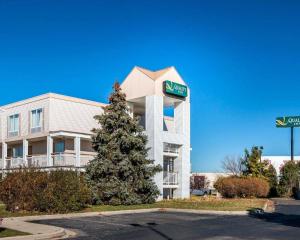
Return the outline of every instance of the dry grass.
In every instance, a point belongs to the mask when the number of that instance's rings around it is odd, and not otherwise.
[[[249,199],[219,199],[215,197],[192,197],[191,199],[181,200],[167,200],[161,201],[151,204],[131,205],[127,206],[123,205],[117,206],[105,205],[101,205],[91,206],[79,212],[110,211],[127,210],[140,209],[163,208],[191,209],[202,210],[225,211],[242,211],[249,210],[257,208],[263,208],[264,204],[269,200],[265,199],[255,199],[257,198]],[[5,210],[5,205],[1,203],[0,208],[0,217],[12,217],[34,215],[38,215],[45,214],[47,213],[33,212],[17,212],[13,213]]]

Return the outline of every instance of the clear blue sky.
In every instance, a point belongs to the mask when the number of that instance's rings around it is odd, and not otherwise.
[[[47,92],[53,92],[105,102],[115,80],[123,80],[127,73],[136,65],[155,70],[174,65],[191,88],[192,166],[194,171],[211,171],[220,170],[220,163],[226,155],[235,155],[242,154],[245,147],[249,148],[254,145],[263,145],[267,155],[289,154],[289,130],[274,128],[275,117],[283,115],[300,115],[300,1],[261,0],[243,1],[203,1],[199,0],[169,1],[87,0],[0,0],[0,105],[30,97]],[[300,154],[300,129],[296,130],[295,154]]]

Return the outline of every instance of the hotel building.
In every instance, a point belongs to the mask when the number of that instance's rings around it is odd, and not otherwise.
[[[21,166],[37,166],[44,169],[67,168],[77,169],[83,171],[88,162],[96,156],[91,145],[91,129],[99,127],[93,117],[104,112],[102,108],[106,104],[52,93],[49,93],[0,107],[0,166],[3,172],[8,172]],[[156,164],[160,164],[163,168],[162,172],[156,174],[155,181],[161,193],[160,199],[165,198],[187,198],[190,194],[190,93],[189,89],[174,67],[167,68],[159,71],[151,71],[135,66],[120,86],[126,94],[131,116],[140,116],[140,123],[144,128],[148,138],[149,158],[154,159]],[[169,116],[165,115],[166,111]]]

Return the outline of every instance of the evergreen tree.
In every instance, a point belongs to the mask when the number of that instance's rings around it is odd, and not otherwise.
[[[147,136],[143,133],[143,129],[139,124],[139,119],[130,116],[128,107],[126,103],[126,95],[122,92],[119,84],[115,82],[112,94],[109,99],[109,105],[105,106],[103,114],[95,116],[95,118],[101,126],[97,129],[93,129],[94,134],[92,140],[94,149],[97,153],[95,159],[90,162],[86,170],[87,180],[93,192],[93,199],[95,204],[109,204],[116,205],[123,204],[127,205],[134,204],[153,203],[159,194],[159,191],[153,180],[153,176],[162,169],[159,165],[154,165],[154,161],[147,158],[148,149],[146,148]]]
[[[295,161],[289,161],[284,164],[280,170],[280,171],[279,192],[281,196],[290,197],[292,197],[299,188],[300,178],[300,163],[296,163]]]
[[[263,147],[262,147],[255,146],[251,148],[251,152],[249,152],[246,148],[245,151],[245,155],[243,159],[242,158],[243,171],[243,175],[248,175],[256,177],[264,176],[264,172],[268,165],[268,162],[266,161],[262,161],[261,159]]]
[[[269,195],[270,197],[274,197],[278,195],[277,191],[278,183],[277,173],[276,170],[272,164],[270,163],[268,167],[264,172],[264,175],[267,179],[269,183],[270,187]]]

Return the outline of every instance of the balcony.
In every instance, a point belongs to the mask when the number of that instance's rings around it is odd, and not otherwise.
[[[22,158],[24,157],[16,157],[6,158],[6,169],[15,169],[21,167],[30,167],[32,166],[40,168],[44,168],[48,167],[47,155],[37,155],[33,156],[29,156],[25,159]],[[76,163],[76,158],[75,154],[69,154],[61,153],[59,154],[53,154],[52,156],[53,162],[53,166],[56,167],[75,167]],[[96,156],[87,154],[83,154],[81,155],[80,156],[81,161],[80,167],[85,167],[91,159],[92,160]],[[2,159],[0,162],[0,168],[2,168]]]
[[[179,153],[179,149],[178,145],[166,143],[164,143],[163,150],[164,154],[173,155],[178,155]]]
[[[37,155],[33,156],[28,156],[27,158],[28,166],[45,167],[47,167],[47,156],[45,155]]]
[[[178,173],[176,172],[170,172],[164,171],[163,174],[163,185],[178,185]]]
[[[53,160],[53,165],[56,166],[75,166],[75,164],[76,158],[74,154],[63,154],[59,153],[61,154],[56,154],[52,156]]]

